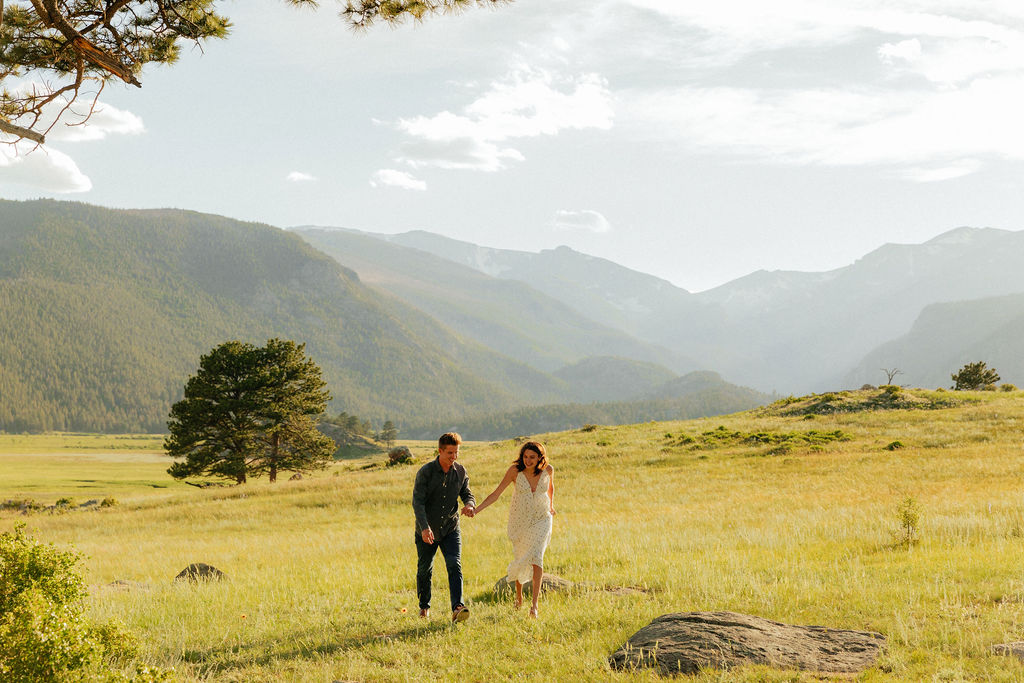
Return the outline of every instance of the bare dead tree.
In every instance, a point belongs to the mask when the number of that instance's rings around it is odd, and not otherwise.
[[[897,375],[904,374],[902,371],[896,368],[880,368],[886,374],[887,378],[886,384],[891,385],[894,379]]]

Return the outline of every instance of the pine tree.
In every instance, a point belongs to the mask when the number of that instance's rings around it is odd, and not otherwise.
[[[274,482],[280,470],[305,471],[325,466],[335,448],[330,438],[316,432],[312,416],[321,414],[330,397],[316,363],[305,356],[305,345],[271,338],[265,347],[234,341],[223,343],[201,358],[199,370],[185,385],[184,398],[172,406],[164,448],[171,457],[185,459],[169,467],[168,474],[180,479],[192,476],[215,476],[245,483],[250,476],[259,476],[266,471]]]
[[[383,425],[380,434],[380,440],[384,441],[388,449],[391,448],[398,435],[398,431],[391,420],[387,420]]]
[[[958,390],[977,390],[994,385],[999,382],[1001,378],[994,368],[987,368],[985,361],[965,364],[957,373],[950,375],[954,382],[953,389]]]

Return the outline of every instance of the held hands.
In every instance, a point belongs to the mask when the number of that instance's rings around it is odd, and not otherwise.
[[[424,543],[431,545],[435,543],[435,538],[432,530],[428,527],[422,531],[421,537]]]
[[[475,516],[476,512],[476,507],[469,505],[466,506],[461,509],[461,514],[471,518]]]

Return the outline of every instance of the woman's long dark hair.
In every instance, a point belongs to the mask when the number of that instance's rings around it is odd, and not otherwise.
[[[519,471],[524,471],[526,467],[523,456],[526,451],[534,451],[539,457],[534,473],[538,474],[547,467],[547,462],[544,445],[536,441],[528,441],[522,445],[517,459],[514,463]]]

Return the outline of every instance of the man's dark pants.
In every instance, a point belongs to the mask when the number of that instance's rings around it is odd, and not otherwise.
[[[439,547],[444,558],[447,571],[452,610],[462,603],[463,584],[461,562],[461,541],[460,532],[457,528],[433,544],[426,544],[418,534],[415,540],[418,554],[417,589],[420,609],[429,609],[431,600],[431,584],[433,559]]]

